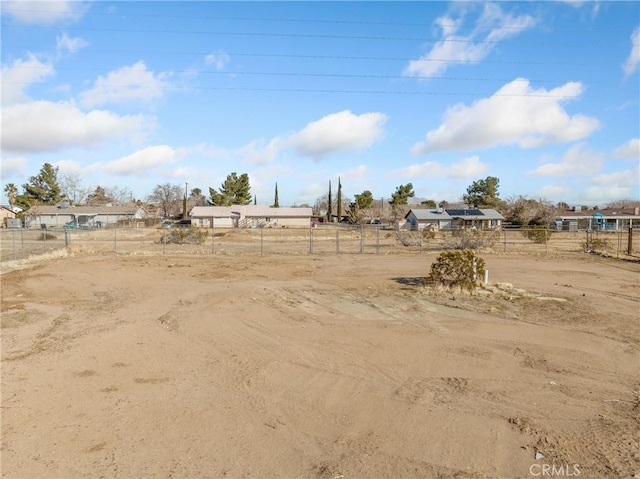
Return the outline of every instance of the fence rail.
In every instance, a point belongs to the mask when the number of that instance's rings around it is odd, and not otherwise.
[[[466,229],[442,231],[415,231],[386,229],[378,226],[328,225],[306,228],[202,228],[114,227],[85,230],[81,229],[4,229],[0,230],[0,254],[2,262],[22,259],[68,247],[89,252],[113,252],[133,254],[214,254],[240,255],[287,254],[387,254],[410,252],[415,253],[437,252],[449,249],[469,248],[508,254],[513,253],[551,254],[566,253],[595,252],[617,257],[630,256],[640,258],[640,230],[630,230],[592,232],[512,229],[480,230]]]

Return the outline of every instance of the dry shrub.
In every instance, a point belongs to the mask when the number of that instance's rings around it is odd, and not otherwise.
[[[496,242],[500,240],[500,230],[497,229],[489,230],[470,229],[462,228],[461,229],[451,230],[451,236],[447,237],[446,246],[448,248],[461,249],[470,249],[489,248],[493,247]]]
[[[523,226],[521,230],[522,235],[526,238],[530,240],[535,243],[542,244],[546,243],[549,239],[552,233],[552,231],[546,228],[537,226]]]
[[[209,235],[209,230],[202,228],[198,228],[191,227],[187,228],[173,228],[162,236],[161,242],[169,244],[204,244]]]
[[[441,284],[450,287],[458,287],[462,289],[471,290],[477,286],[483,278],[485,269],[485,263],[483,259],[475,254],[473,250],[467,249],[462,250],[450,250],[442,252],[431,266],[430,272],[426,279],[427,283]]]

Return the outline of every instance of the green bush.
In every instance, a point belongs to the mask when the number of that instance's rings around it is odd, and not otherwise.
[[[535,243],[542,244],[546,243],[549,239],[552,233],[552,231],[544,227],[538,226],[523,226],[521,230],[522,235],[526,238]]]
[[[209,231],[205,228],[201,228],[190,227],[186,228],[173,228],[164,234],[161,241],[168,244],[204,244],[208,237]]]
[[[485,267],[485,263],[483,259],[475,254],[473,250],[467,249],[462,250],[449,250],[440,254],[436,260],[431,266],[430,272],[426,279],[427,283],[437,283],[452,287],[459,287],[465,289],[471,290],[479,284],[484,276]]]
[[[38,239],[42,241],[47,240],[56,240],[57,238],[57,236],[51,233],[49,233],[41,232],[38,238]]]

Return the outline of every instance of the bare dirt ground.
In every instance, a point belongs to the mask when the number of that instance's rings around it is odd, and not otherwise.
[[[248,477],[265,478],[516,478],[578,475],[582,478],[631,478],[640,473],[640,263],[586,256],[554,257],[484,255],[492,282],[505,281],[525,290],[567,301],[543,300],[510,294],[495,296],[428,293],[420,282],[436,255],[169,256],[151,255],[78,254],[2,273],[1,472],[5,478],[155,477],[162,478]]]

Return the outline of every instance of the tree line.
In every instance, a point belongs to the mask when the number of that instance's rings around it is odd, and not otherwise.
[[[56,205],[63,201],[75,205],[100,206],[110,204],[135,204],[141,206],[145,204],[141,199],[136,200],[130,190],[116,187],[110,188],[105,187],[85,188],[78,174],[59,175],[59,169],[46,162],[36,175],[30,177],[20,190],[14,183],[5,184],[4,190],[11,207],[17,206],[24,210],[41,205]],[[342,196],[342,180],[338,177],[337,192],[333,194],[331,181],[329,181],[327,194],[320,196],[313,206],[303,204],[298,206],[312,207],[314,215],[325,217],[327,221],[345,221],[355,224],[361,224],[376,218],[386,218],[393,221],[404,216],[409,209],[409,200],[416,196],[412,183],[397,186],[389,199],[376,200],[372,192],[367,189],[355,195],[353,201]],[[192,206],[223,206],[257,204],[257,198],[251,192],[249,174],[231,172],[218,189],[208,187],[209,196],[205,196],[200,188],[193,188],[187,192],[188,184],[184,186],[168,183],[156,185],[145,201],[157,205],[165,217],[185,217]],[[493,208],[498,210],[512,223],[518,225],[537,225],[550,224],[557,209],[570,209],[568,204],[561,202],[555,205],[542,199],[537,200],[521,195],[512,196],[506,200],[501,199],[499,192],[500,180],[492,175],[485,178],[473,181],[461,198],[461,204],[471,208]],[[447,201],[422,200],[419,207],[435,209],[449,206]],[[278,186],[275,182],[272,207],[280,207]],[[621,200],[611,205],[619,207],[638,205],[635,201]]]

